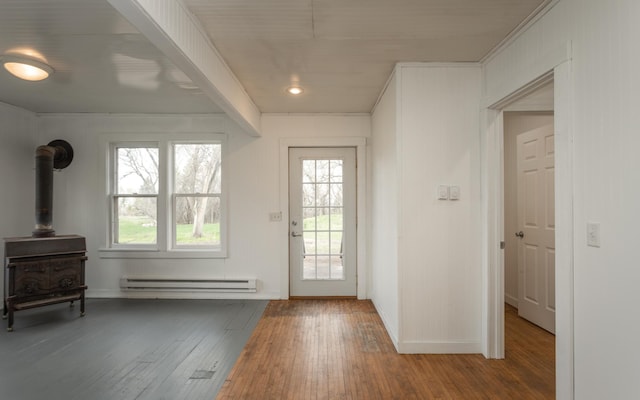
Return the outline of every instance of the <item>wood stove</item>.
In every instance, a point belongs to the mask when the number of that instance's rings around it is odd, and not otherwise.
[[[80,315],[85,316],[85,276],[86,246],[85,238],[78,235],[62,235],[56,236],[52,226],[53,169],[63,169],[69,165],[73,157],[73,150],[66,141],[56,140],[45,146],[39,146],[36,151],[36,225],[31,237],[4,238],[5,274],[3,319],[8,319],[7,331],[13,331],[14,312],[57,303],[81,301]]]
[[[86,249],[85,238],[77,235],[63,235],[54,237],[40,238],[25,237],[13,238],[6,238],[4,247],[6,264],[5,273],[5,289],[3,318],[8,318],[7,331],[13,331],[14,311],[23,310],[58,303],[80,301],[80,315],[84,317],[85,309],[85,273]]]

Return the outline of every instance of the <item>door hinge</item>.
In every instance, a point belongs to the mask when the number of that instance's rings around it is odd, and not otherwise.
[[[500,244],[500,249],[503,249],[501,250],[505,249],[506,245],[505,241],[501,241]]]

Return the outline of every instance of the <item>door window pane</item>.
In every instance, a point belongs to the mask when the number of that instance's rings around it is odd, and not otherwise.
[[[303,160],[303,183],[302,187],[303,207],[304,258],[302,275],[304,280],[322,280],[341,279],[345,278],[342,260],[343,212],[342,160]]]

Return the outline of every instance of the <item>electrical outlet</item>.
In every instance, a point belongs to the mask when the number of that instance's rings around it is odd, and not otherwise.
[[[282,220],[282,212],[270,212],[269,215],[269,221],[272,222],[281,222]]]
[[[591,247],[600,247],[600,223],[594,222],[587,222],[587,245]]]

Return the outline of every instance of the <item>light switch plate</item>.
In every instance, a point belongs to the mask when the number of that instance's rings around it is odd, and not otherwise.
[[[454,185],[455,186],[450,186],[449,191],[449,199],[452,200],[459,200],[460,198],[460,186]]]
[[[437,196],[438,200],[445,200],[449,199],[449,186],[445,185],[439,185],[437,188]]]
[[[594,222],[587,222],[587,245],[591,247],[600,247],[600,223]]]

